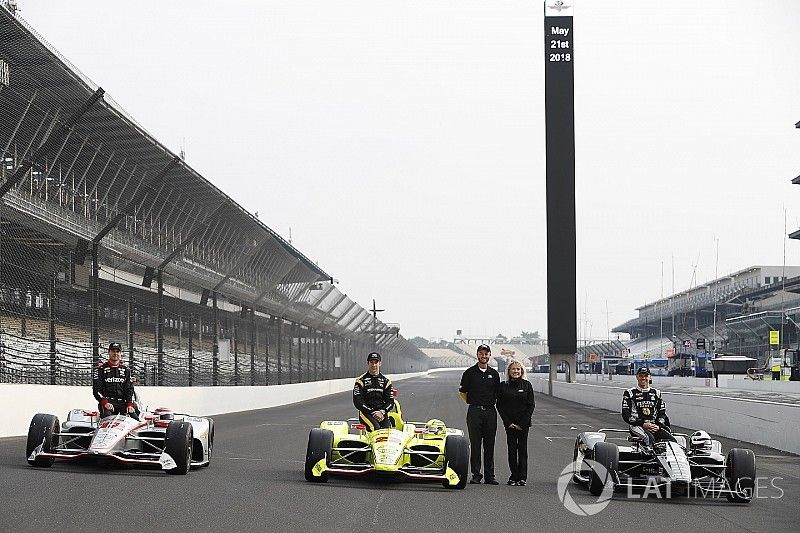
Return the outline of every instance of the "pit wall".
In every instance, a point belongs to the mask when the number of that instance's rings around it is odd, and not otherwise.
[[[138,387],[137,391],[144,406],[152,409],[162,406],[171,408],[176,412],[205,416],[267,408],[295,403],[336,393],[352,390],[354,381],[355,377],[332,380],[269,386],[184,387]],[[69,409],[81,408],[92,410],[98,409],[90,387],[80,386],[36,385],[28,384],[0,384],[0,438],[26,435],[32,417],[37,413],[55,414],[63,422]],[[394,382],[428,373],[427,372],[392,374],[387,376]]]
[[[714,434],[762,445],[800,455],[800,440],[795,429],[800,427],[800,405],[773,402],[762,400],[728,398],[709,394],[661,392],[667,406],[667,412],[673,425],[696,430],[702,429]],[[553,382],[553,396],[582,404],[620,413],[624,383],[615,381],[616,385],[581,382],[573,383]],[[536,392],[548,394],[548,379],[530,373],[529,378]],[[625,424],[620,415],[618,427],[623,428]],[[654,386],[658,382],[654,376]]]

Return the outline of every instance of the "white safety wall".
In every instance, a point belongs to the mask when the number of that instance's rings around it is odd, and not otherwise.
[[[175,411],[203,416],[245,411],[285,405],[340,392],[352,390],[354,378],[269,386],[205,387],[138,387],[137,391],[144,406],[151,408],[168,407]],[[63,422],[69,409],[82,408],[95,411],[97,407],[90,387],[81,386],[34,385],[28,384],[0,384],[0,437],[27,435],[28,427],[33,416],[37,413],[55,414]],[[422,373],[392,374],[388,376],[393,382],[426,374]]]
[[[695,393],[677,393],[661,391],[667,405],[667,411],[673,425],[680,426],[694,430],[704,430],[718,435],[750,442],[793,453],[800,454],[800,442],[797,429],[800,425],[800,405],[795,405],[764,400],[742,399]],[[616,386],[586,383],[553,382],[553,396],[619,413],[621,412],[622,389]],[[535,391],[546,394],[548,390],[548,379],[530,376]],[[619,428],[626,427],[620,415]]]

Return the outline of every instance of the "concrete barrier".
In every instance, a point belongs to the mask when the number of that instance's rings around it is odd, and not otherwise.
[[[742,376],[736,375],[720,375],[718,378],[718,387],[722,388],[746,390],[795,394],[800,394],[800,381],[788,381],[756,380],[746,379]]]
[[[716,396],[712,394],[676,393],[661,391],[667,406],[667,412],[673,425],[696,430],[702,429],[714,434],[758,444],[800,455],[800,440],[797,436],[797,429],[800,425],[800,406],[763,400],[743,399]],[[553,396],[571,401],[620,413],[624,385],[615,386],[604,384],[553,382]],[[530,376],[535,392],[547,394],[548,380]],[[618,428],[626,427],[620,416]]]
[[[169,407],[175,411],[204,416],[266,408],[295,403],[352,389],[355,377],[332,380],[269,386],[183,387],[138,387],[137,391],[143,405],[152,409],[160,406]],[[25,384],[0,384],[0,437],[27,435],[28,427],[33,416],[37,413],[47,413],[57,415],[62,423],[68,411],[75,408],[96,409],[97,405],[92,397],[90,387],[82,386],[37,385]],[[427,372],[394,374],[388,376],[393,382],[426,374]]]

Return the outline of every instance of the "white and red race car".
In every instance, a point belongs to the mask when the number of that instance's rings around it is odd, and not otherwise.
[[[90,457],[107,457],[126,464],[145,466],[157,466],[169,474],[187,474],[190,468],[210,466],[214,437],[214,424],[213,419],[174,413],[166,408],[158,408],[151,412],[143,411],[136,416],[114,415],[100,418],[97,411],[74,409],[68,412],[66,421],[61,425],[56,415],[38,413],[34,416],[29,427],[26,450],[28,464],[38,467],[50,467],[56,459],[67,460]]]

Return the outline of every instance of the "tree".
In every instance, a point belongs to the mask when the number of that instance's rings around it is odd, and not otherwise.
[[[418,348],[429,348],[430,344],[427,339],[418,336],[410,339],[408,340]]]
[[[530,332],[528,332],[523,330],[521,333],[521,337],[522,337],[528,340],[533,340],[541,338],[538,331]]]

